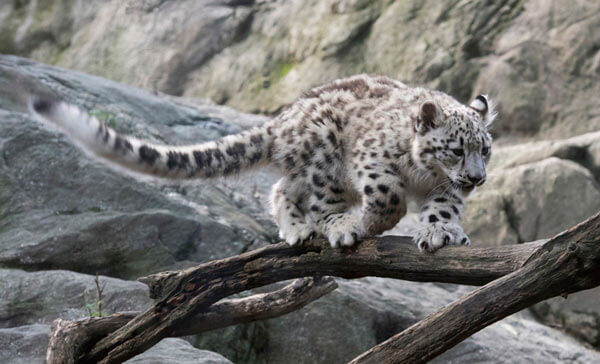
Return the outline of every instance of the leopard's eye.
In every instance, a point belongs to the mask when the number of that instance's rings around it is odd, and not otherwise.
[[[490,148],[486,146],[482,148],[482,152],[481,152],[483,156],[485,156],[489,154],[490,150]]]
[[[452,152],[457,156],[463,156],[464,152],[463,153],[463,149],[459,148],[454,148],[456,149],[452,149]]]

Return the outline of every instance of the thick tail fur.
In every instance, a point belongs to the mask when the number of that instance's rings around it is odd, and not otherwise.
[[[97,155],[128,169],[147,174],[160,177],[182,179],[218,177],[234,174],[254,167],[258,167],[268,162],[273,140],[265,128],[256,128],[239,134],[227,136],[214,142],[185,146],[155,145],[139,139],[121,135],[94,117],[74,106],[61,101],[52,101],[40,99],[32,99],[29,103],[30,112],[41,121],[57,126],[82,146]]]

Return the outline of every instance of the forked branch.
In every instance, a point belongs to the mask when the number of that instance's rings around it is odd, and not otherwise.
[[[502,318],[541,300],[557,295],[590,288],[600,284],[600,216],[596,215],[583,223],[547,241],[489,248],[448,247],[433,254],[423,254],[417,251],[408,237],[386,237],[367,239],[354,247],[346,249],[331,249],[326,242],[319,240],[292,247],[281,243],[229,258],[210,262],[193,268],[145,277],[144,281],[151,287],[151,293],[157,300],[154,306],[130,320],[127,324],[98,341],[78,359],[82,362],[116,363],[124,361],[146,350],[165,337],[172,336],[192,318],[209,311],[216,302],[233,294],[280,281],[307,276],[334,276],[348,278],[375,276],[425,282],[443,282],[474,285],[481,285],[494,281],[434,314],[355,359],[354,363],[411,362],[426,361],[443,352],[482,328]]]
[[[417,363],[429,361],[485,327],[523,309],[541,301],[552,297],[592,288],[600,285],[600,216],[598,214],[586,221],[558,235],[546,243],[532,254],[523,267],[472,292],[450,305],[443,308],[400,333],[364,353],[350,363]]]
[[[208,310],[193,317],[183,325],[174,329],[170,336],[175,337],[193,335],[227,326],[278,317],[301,308],[307,304],[329,293],[337,288],[336,282],[330,277],[323,277],[322,279],[304,278],[296,280],[284,287],[272,292],[252,295],[248,297],[223,300],[211,306]],[[46,362],[66,364],[78,362],[81,355],[100,339],[115,331],[126,324],[142,312],[136,311],[119,313],[105,317],[94,317],[74,322],[60,319],[54,321],[52,327],[49,346],[46,355]]]

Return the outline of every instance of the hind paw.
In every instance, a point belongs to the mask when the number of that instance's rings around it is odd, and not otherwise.
[[[326,235],[331,246],[334,248],[353,245],[361,238],[365,235],[360,221],[354,215],[340,214],[337,218],[332,219],[332,221],[327,227],[327,233]]]
[[[314,238],[316,235],[315,231],[307,224],[302,224],[296,223],[296,226],[288,226],[285,230],[280,228],[279,237],[291,245],[295,245]]]

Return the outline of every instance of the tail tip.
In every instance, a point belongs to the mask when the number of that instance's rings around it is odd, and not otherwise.
[[[57,107],[61,104],[61,100],[52,96],[48,95],[30,95],[28,98],[27,106],[31,114],[35,114],[45,116],[49,116],[57,111]]]
[[[53,104],[50,100],[41,98],[34,98],[31,103],[33,110],[37,113],[42,114],[46,114],[50,112],[52,108]]]

